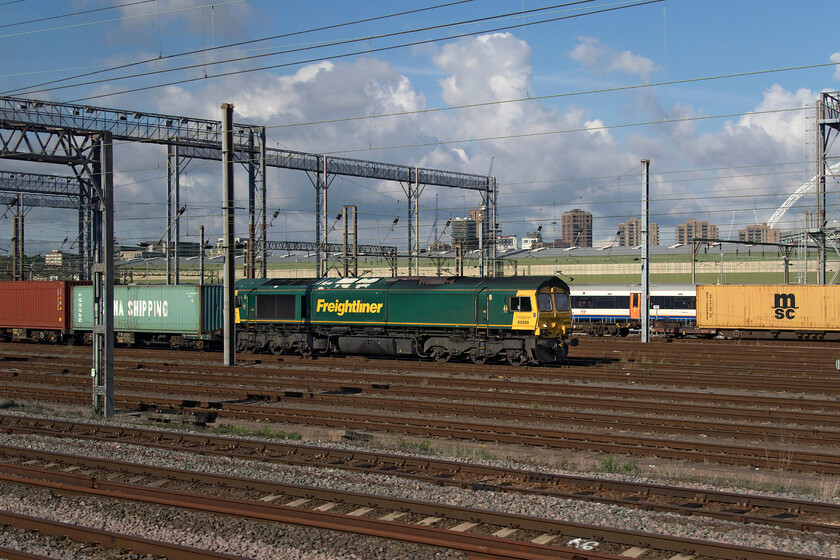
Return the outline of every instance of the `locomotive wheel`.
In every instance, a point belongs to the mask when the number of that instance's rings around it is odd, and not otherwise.
[[[276,355],[280,355],[284,353],[285,350],[283,346],[275,341],[271,341],[269,344],[269,350],[272,354]]]
[[[486,355],[480,353],[479,349],[475,348],[471,348],[469,351],[469,356],[472,362],[476,364],[482,364],[486,363],[487,359]]]
[[[451,356],[450,352],[446,348],[442,347],[433,347],[430,352],[430,355],[434,361],[441,363],[448,362]]]
[[[506,358],[507,362],[511,365],[519,366],[524,365],[527,361],[527,356],[523,353],[519,351],[507,351]]]
[[[562,361],[566,359],[568,356],[569,350],[569,346],[566,344],[562,344],[558,352],[559,356],[558,361]]]

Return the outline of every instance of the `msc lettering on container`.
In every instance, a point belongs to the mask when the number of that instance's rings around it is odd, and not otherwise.
[[[774,303],[773,307],[776,320],[777,319],[794,319],[795,315],[795,310],[798,309],[795,300],[795,294],[789,293],[774,294]]]

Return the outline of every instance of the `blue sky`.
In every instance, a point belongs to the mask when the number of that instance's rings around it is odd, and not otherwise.
[[[270,146],[484,174],[492,166],[500,185],[500,221],[503,233],[520,235],[541,225],[547,238],[559,237],[559,215],[577,207],[594,213],[595,244],[609,244],[618,224],[639,212],[639,159],[652,160],[652,220],[660,224],[662,244],[672,244],[676,225],[692,217],[718,224],[721,237],[733,237],[747,224],[766,221],[783,200],[810,177],[807,109],[822,91],[840,89],[840,43],[832,32],[840,16],[840,3],[829,1],[670,0],[645,4],[600,0],[562,7],[559,2],[528,0],[473,0],[468,2],[300,1],[114,0],[0,0],[0,91],[7,94],[143,111],[218,119],[220,103],[233,102],[239,120],[267,125]],[[160,146],[122,146],[116,151],[118,238],[123,244],[158,239],[165,228],[165,153]],[[402,219],[387,243],[406,244],[406,200],[399,184],[337,178],[330,188],[331,212],[348,203],[359,206],[360,240],[381,242],[395,215]],[[314,191],[304,173],[270,171],[268,211],[281,210],[268,239],[311,240]],[[182,198],[187,204],[181,236],[197,240],[198,226],[205,224],[211,237],[221,233],[219,165],[192,161],[184,172]],[[26,220],[46,226],[28,229],[27,250],[51,250],[77,229],[75,213],[32,209]],[[437,203],[439,221],[466,214],[479,197],[460,191],[428,188],[421,202],[423,241],[428,241]],[[98,83],[46,91],[33,85],[150,59],[154,62],[88,77]],[[804,197],[780,225],[793,228],[813,205],[813,197]],[[299,32],[423,8],[429,10],[308,33]],[[8,162],[5,168],[64,174],[67,170]],[[283,125],[353,117],[368,119],[289,127]],[[0,221],[0,239],[11,237],[11,219]],[[224,45],[293,33],[282,38],[228,47]],[[207,79],[130,92],[205,75]],[[150,75],[120,81],[114,77],[139,71]],[[837,184],[829,183],[829,208],[837,198]],[[509,17],[470,23],[457,23],[505,14]],[[707,78],[755,72],[766,73],[722,79]],[[218,65],[212,62],[232,58],[244,60]],[[188,64],[195,68],[161,73]],[[407,113],[397,117],[376,118],[394,112]],[[242,72],[214,79],[220,72]]]

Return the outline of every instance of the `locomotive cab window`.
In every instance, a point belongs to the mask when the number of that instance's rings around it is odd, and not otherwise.
[[[549,293],[537,293],[537,302],[538,310],[542,312],[549,312],[553,310],[552,303],[552,295]]]
[[[554,306],[557,311],[569,311],[570,309],[569,295],[565,293],[554,293]]]
[[[530,297],[525,296],[523,297],[520,296],[510,297],[510,304],[509,308],[511,311],[524,312],[530,312],[532,309],[531,301]]]

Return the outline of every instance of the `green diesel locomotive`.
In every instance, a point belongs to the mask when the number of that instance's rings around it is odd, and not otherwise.
[[[467,359],[479,364],[489,360],[503,360],[513,364],[535,364],[558,363],[567,357],[569,347],[578,341],[568,338],[572,322],[568,286],[556,276],[538,277],[484,278],[452,277],[285,279],[249,279],[236,282],[237,350],[250,352],[297,353],[304,355],[332,353],[430,358],[439,361]]]

